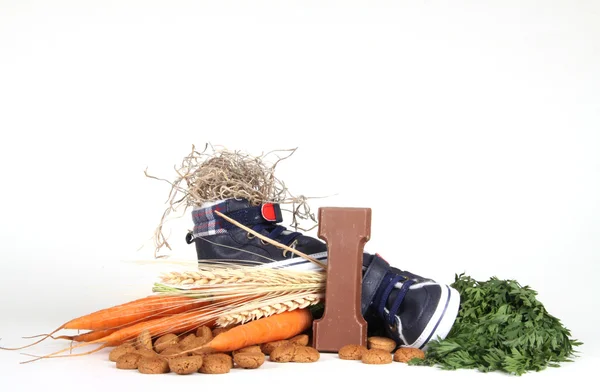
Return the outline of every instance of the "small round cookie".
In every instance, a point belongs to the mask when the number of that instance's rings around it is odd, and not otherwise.
[[[170,371],[169,366],[167,361],[161,358],[157,357],[147,357],[141,359],[138,365],[138,372],[145,374],[158,374],[167,373]]]
[[[209,327],[205,326],[200,326],[196,331],[196,335],[200,344],[205,344],[212,340],[213,338],[213,333],[211,329]]]
[[[194,355],[199,354],[197,355],[204,353],[205,351],[202,347],[203,345],[201,339],[203,338],[199,338],[194,336],[195,337],[188,339],[184,344],[180,344],[176,347],[178,347],[184,352],[188,352],[185,354],[190,355]]]
[[[391,353],[381,349],[371,349],[363,354],[362,358],[362,362],[366,364],[388,364],[392,362],[392,355]]]
[[[232,358],[225,354],[212,354],[204,357],[203,362],[199,370],[200,373],[211,374],[222,374],[229,373],[232,367]]]
[[[301,334],[294,337],[289,340],[290,343],[302,346],[307,346],[309,341],[309,336],[305,334]]]
[[[280,341],[275,341],[261,344],[260,348],[265,355],[271,355],[272,351],[276,348],[282,345],[290,343],[288,340],[278,340]]]
[[[178,357],[185,357],[190,355],[190,353],[183,354],[182,351],[183,351],[180,347],[174,346],[173,347],[169,347],[160,353],[160,357],[162,357],[167,360]]]
[[[256,345],[252,346],[249,346],[232,352],[234,358],[236,354],[241,353],[256,353],[263,354],[261,350],[260,346]]]
[[[228,363],[231,368],[233,365],[233,360],[232,356],[226,353],[212,353],[214,354],[209,354],[209,356],[213,356],[216,357],[221,358]]]
[[[261,352],[241,352],[234,355],[234,362],[240,367],[246,369],[255,369],[259,367],[264,364],[265,360],[265,355]]]
[[[296,346],[294,352],[292,360],[293,362],[302,363],[310,363],[318,361],[320,358],[320,354],[315,348],[306,346]]]
[[[169,347],[173,346],[177,346],[179,342],[179,339],[177,335],[171,333],[162,336],[157,339],[154,343],[154,349],[159,353],[163,350]]]
[[[179,345],[180,347],[184,347],[194,345],[195,347],[198,338],[197,337],[195,334],[190,334],[186,336],[179,340]]]
[[[278,346],[271,351],[270,356],[270,361],[283,363],[292,361],[294,355],[297,348],[304,347],[302,346],[298,346],[292,344],[288,342]]]
[[[411,359],[415,358],[424,359],[426,354],[421,350],[416,348],[402,347],[395,352],[393,360],[397,362],[408,363]]]
[[[178,374],[183,375],[190,374],[198,372],[204,362],[202,356],[192,356],[190,357],[179,357],[173,358],[168,360],[170,370]]]
[[[390,338],[376,336],[368,337],[367,344],[368,349],[379,349],[384,350],[391,353],[396,347],[396,342]]]
[[[124,343],[117,347],[112,350],[109,355],[109,360],[115,362],[119,359],[119,357],[127,353],[135,352],[136,348],[132,344],[128,343]]]
[[[364,353],[368,350],[365,346],[353,344],[349,344],[351,345],[346,345],[340,348],[338,352],[339,358],[345,360],[361,360]]]
[[[153,350],[152,350],[145,348],[141,348],[137,350],[134,352],[138,354],[143,358],[153,358],[158,356],[158,354]]]
[[[224,332],[226,332],[233,328],[235,326],[230,326],[226,327],[218,327],[213,329],[212,332],[212,336],[213,338]]]
[[[151,350],[153,349],[152,338],[149,331],[146,329],[140,333],[136,339],[136,347],[139,349],[147,349]]]
[[[133,369],[137,369],[139,363],[143,356],[133,352],[122,354],[116,362],[116,367],[119,369],[125,369],[129,370]]]

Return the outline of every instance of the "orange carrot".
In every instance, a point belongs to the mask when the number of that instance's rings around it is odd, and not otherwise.
[[[16,350],[30,347],[46,339],[61,329],[70,329],[99,330],[103,331],[130,326],[139,322],[155,319],[162,317],[181,313],[201,307],[211,302],[209,300],[196,298],[185,296],[161,296],[151,296],[136,300],[92,313],[69,321],[41,339],[31,344],[22,347],[14,348],[0,348],[6,350]]]
[[[197,308],[209,302],[210,301],[196,299],[184,296],[150,296],[135,301],[105,309],[74,319],[64,324],[61,329],[73,329],[100,330],[113,328],[117,328],[142,320],[180,313]]]
[[[176,334],[189,331],[197,328],[201,325],[213,326],[215,318],[208,317],[205,313],[199,310],[189,312],[163,317],[158,319],[141,322],[118,330],[107,336],[96,340],[92,342],[107,345],[116,343],[118,344],[137,337],[143,330],[148,330],[152,337],[172,333]]]
[[[58,336],[52,338],[57,339],[61,339],[70,340],[76,342],[91,342],[108,336],[116,331],[116,329],[110,329],[104,330],[92,331],[85,333],[72,336],[66,335]],[[118,342],[115,342],[115,346],[119,344]]]
[[[246,324],[240,325],[218,335],[203,347],[208,351],[227,352],[234,351],[249,346],[290,338],[299,334],[310,327],[313,319],[311,312],[307,309],[297,309],[297,310],[285,312],[253,321]]]

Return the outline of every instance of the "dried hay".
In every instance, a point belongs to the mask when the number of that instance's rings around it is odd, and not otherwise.
[[[159,257],[158,252],[164,247],[172,250],[162,229],[169,215],[183,208],[183,213],[189,208],[198,207],[207,202],[232,198],[246,198],[253,206],[269,202],[291,205],[292,220],[291,226],[296,230],[308,231],[316,227],[317,221],[307,202],[308,198],[304,196],[294,196],[280,179],[274,175],[278,163],[292,156],[296,149],[276,150],[256,156],[240,151],[233,151],[207,144],[201,152],[192,145],[192,150],[182,161],[180,165],[175,167],[176,178],[172,181],[149,175],[146,169],[145,176],[169,183],[171,188],[166,202],[167,206],[155,231],[155,257]],[[301,228],[299,221],[308,220],[312,222],[312,226],[308,228]]]

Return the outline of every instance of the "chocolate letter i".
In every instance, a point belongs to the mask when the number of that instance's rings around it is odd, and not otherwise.
[[[323,317],[313,322],[313,346],[320,352],[338,352],[343,345],[354,344],[366,346],[367,332],[367,324],[361,313],[361,295],[363,251],[365,243],[370,239],[371,209],[367,208],[356,208],[324,207],[319,209],[319,227],[318,236],[328,243],[328,257],[325,304]]]

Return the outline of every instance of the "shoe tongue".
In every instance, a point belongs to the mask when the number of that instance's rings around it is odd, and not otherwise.
[[[386,304],[386,309],[391,309],[392,306],[397,297],[399,289],[395,288],[394,288],[388,297]],[[406,301],[406,295],[405,297],[403,301]],[[402,309],[402,304],[401,307]]]
[[[400,306],[398,310],[397,315],[401,316],[401,319],[404,326],[409,327],[410,321],[415,320],[419,318],[419,311],[422,307],[418,306],[419,296],[418,290],[411,290],[409,289],[405,295]],[[395,287],[390,294],[386,303],[386,309],[391,309],[391,308],[399,293],[399,289]]]
[[[407,271],[403,271],[399,269],[394,267],[390,267],[390,271],[398,275],[401,275],[411,280],[415,283],[418,283],[430,280],[417,275]],[[386,308],[390,309],[398,295],[401,283],[398,283],[392,291],[388,297],[386,304]],[[416,297],[415,290],[411,290],[409,289],[405,295],[405,296],[398,312],[400,315],[405,307],[405,304],[411,301]]]

